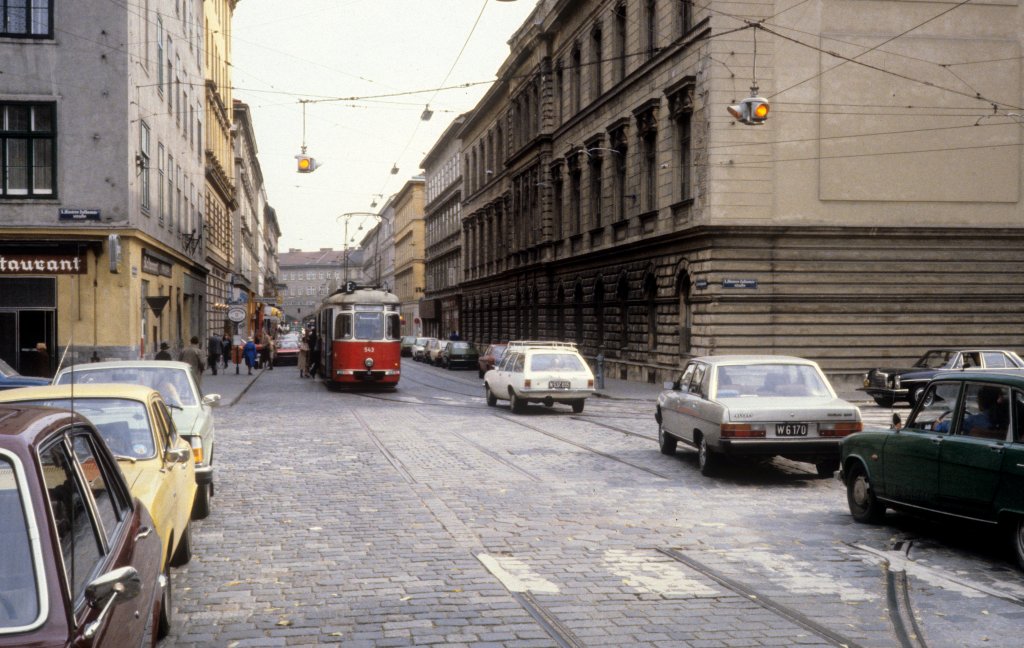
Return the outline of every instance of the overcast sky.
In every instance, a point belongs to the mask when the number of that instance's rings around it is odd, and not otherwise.
[[[345,212],[378,211],[384,199],[397,192],[409,178],[420,173],[420,162],[454,118],[471,109],[486,91],[509,52],[507,41],[536,5],[536,0],[311,0],[283,5],[280,0],[241,0],[234,15],[232,77],[235,98],[250,104],[269,203],[276,209],[281,229],[280,250],[343,248]],[[303,146],[303,100],[340,99],[305,104],[305,145],[321,167],[311,174],[297,174],[295,157]],[[369,227],[374,221],[364,218],[351,218],[348,235],[360,239],[359,224]],[[428,102],[434,113],[430,122],[419,119]],[[464,84],[472,86],[440,91],[434,89]],[[371,209],[375,197],[380,205]]]

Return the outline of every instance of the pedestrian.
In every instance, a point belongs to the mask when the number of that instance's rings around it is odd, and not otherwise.
[[[218,365],[221,363],[223,354],[223,341],[220,335],[214,334],[208,339],[207,363],[211,369],[213,375],[217,375]]]
[[[272,368],[271,362],[272,350],[273,348],[272,341],[268,333],[264,331],[261,338],[260,357],[260,365],[263,369],[269,366]]]
[[[166,341],[162,341],[159,346],[160,350],[155,354],[154,359],[157,360],[172,360],[172,357],[169,351],[169,345]]]
[[[257,352],[256,345],[252,338],[248,338],[243,349],[243,354],[248,371],[251,376],[253,367],[256,366],[257,360]]]
[[[321,348],[322,340],[316,330],[313,330],[310,335],[309,348],[310,346],[310,355],[308,369],[309,377],[316,378],[320,368],[320,358],[322,347]]]
[[[307,367],[309,352],[309,346],[306,337],[302,337],[299,344],[298,365],[300,374],[300,378],[304,378],[308,376],[306,371]]]
[[[183,349],[179,354],[179,360],[188,363],[192,368],[195,373],[196,380],[201,384],[202,377],[205,369],[205,365],[202,353],[199,347],[199,340],[197,336],[192,336],[190,340],[190,344]]]
[[[225,333],[222,338],[223,369],[227,370],[231,356],[232,344],[232,338]]]

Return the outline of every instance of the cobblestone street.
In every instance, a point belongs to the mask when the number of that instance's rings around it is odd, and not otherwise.
[[[193,561],[173,573],[174,629],[162,648],[197,646],[300,646],[333,643],[349,646],[453,645],[458,646],[1017,646],[1024,617],[1024,582],[997,532],[937,524],[890,512],[883,526],[858,525],[849,516],[843,484],[814,476],[814,466],[778,459],[766,464],[735,464],[713,480],[699,475],[694,453],[681,449],[673,458],[659,454],[651,400],[592,398],[578,416],[565,407],[532,406],[518,417],[504,403],[488,408],[475,372],[451,372],[405,361],[397,391],[333,393],[288,366],[262,372],[249,388],[217,409],[217,490],[211,517],[193,524]],[[862,404],[868,421],[885,425],[891,412]],[[205,391],[245,376],[223,375],[205,382]]]

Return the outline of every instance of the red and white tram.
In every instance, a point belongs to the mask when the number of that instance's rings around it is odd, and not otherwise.
[[[324,299],[316,315],[317,332],[321,339],[321,351],[320,362],[325,382],[328,386],[375,384],[389,386],[396,386],[400,377],[400,349],[401,331],[399,298],[392,293],[373,288],[360,287],[350,283],[346,287]]]

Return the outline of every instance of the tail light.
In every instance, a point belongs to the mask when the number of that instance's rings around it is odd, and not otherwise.
[[[531,380],[529,379],[525,379],[524,382],[524,388],[526,389],[530,389],[532,384]]]
[[[193,436],[189,439],[195,463],[200,464],[203,462],[204,456],[201,437]]]
[[[763,438],[766,436],[765,427],[761,425],[725,423],[721,425],[721,436],[725,438]]]
[[[588,379],[587,383],[587,387],[592,389],[594,386],[594,380],[592,379]]]
[[[863,431],[863,423],[860,421],[842,421],[844,422],[824,423],[820,424],[818,432],[820,437],[843,437],[853,433]]]

